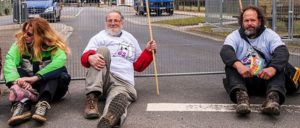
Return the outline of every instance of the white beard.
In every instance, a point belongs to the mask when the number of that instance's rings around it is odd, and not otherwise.
[[[112,29],[108,28],[106,28],[106,31],[109,35],[114,36],[119,36],[121,34],[122,28],[118,31],[112,31]]]

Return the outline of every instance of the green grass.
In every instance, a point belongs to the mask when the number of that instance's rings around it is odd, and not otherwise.
[[[154,22],[154,23],[163,24],[167,24],[175,26],[185,26],[194,25],[198,25],[200,23],[204,23],[205,21],[203,17],[192,17],[190,18],[178,19],[166,20]]]
[[[197,25],[200,23],[204,23],[205,21],[204,17],[189,17],[191,18],[174,19],[168,20],[164,20],[155,22],[153,23],[162,24],[166,24],[176,26],[182,26]],[[230,32],[215,32],[211,29],[215,28],[212,26],[205,26],[201,27],[198,27],[192,30],[195,31],[207,33],[213,33],[217,35],[226,37]],[[277,33],[280,35],[287,35],[287,26],[285,26],[285,23],[281,21],[278,21],[277,24]],[[294,31],[293,31],[295,35],[300,35],[300,21],[294,21]],[[238,24],[233,24],[235,25],[226,25],[223,27],[228,28],[232,28],[236,29],[238,28]],[[271,28],[270,26],[267,27]]]
[[[294,21],[294,31],[293,31],[295,35],[300,35],[300,21],[298,20],[299,21]]]
[[[210,26],[202,26],[204,27],[200,27],[199,30],[200,31],[208,33],[214,33],[220,36],[225,37],[232,32],[214,32],[212,29],[214,28]]]
[[[286,25],[285,26],[285,22],[281,21],[278,21],[276,25],[277,29],[277,33],[281,35],[287,35],[288,31],[288,29]],[[294,29],[293,32],[295,35],[299,35],[300,33],[300,21],[294,21],[294,27],[293,25]],[[269,28],[272,28],[272,26],[268,25]]]

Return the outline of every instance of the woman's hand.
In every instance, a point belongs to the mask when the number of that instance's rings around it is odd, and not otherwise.
[[[32,88],[32,85],[24,80],[23,78],[20,78],[16,80],[15,79],[14,84],[16,84],[20,86],[20,87],[26,89],[27,90]]]
[[[33,84],[39,80],[39,77],[37,76],[33,76],[29,77],[23,77],[21,78],[22,80],[27,82],[31,84]]]

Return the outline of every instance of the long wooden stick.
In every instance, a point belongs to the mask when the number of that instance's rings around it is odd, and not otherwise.
[[[148,0],[146,0],[146,6],[147,14],[147,18],[149,30],[150,36],[150,40],[153,40],[153,37],[152,28],[150,16],[149,5]],[[154,62],[153,67],[154,65],[154,72],[156,84],[156,94],[159,95],[159,87],[157,74],[156,61],[154,50],[152,50],[153,62]]]
[[[243,5],[241,0],[239,0],[240,11],[242,12],[243,8]]]

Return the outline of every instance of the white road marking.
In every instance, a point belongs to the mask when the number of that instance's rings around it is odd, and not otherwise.
[[[80,16],[81,11],[82,13],[83,8],[80,8],[80,9],[76,15],[75,16],[76,18],[79,14]]]
[[[147,106],[146,111],[179,111],[177,112],[189,111],[208,112],[235,112],[235,108],[236,104],[218,104],[200,103],[148,103]],[[282,105],[281,107],[281,111],[285,111],[291,113],[299,113],[300,115],[300,105]],[[251,112],[260,112],[261,110],[261,104],[250,104]]]

